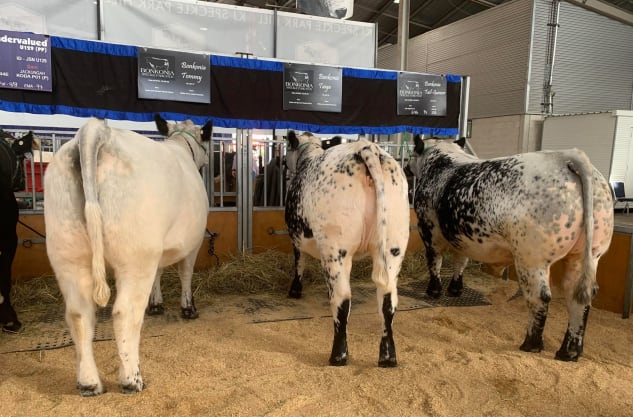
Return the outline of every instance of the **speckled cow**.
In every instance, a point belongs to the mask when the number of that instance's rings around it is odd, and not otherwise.
[[[392,331],[392,323],[397,305],[397,278],[407,246],[409,235],[409,205],[407,195],[407,182],[401,167],[391,156],[372,143],[365,140],[338,145],[324,151],[318,138],[308,132],[298,137],[292,131],[288,136],[290,148],[287,157],[288,169],[294,173],[288,188],[285,209],[285,217],[295,256],[295,273],[289,296],[297,298],[301,297],[305,253],[319,259],[324,269],[334,322],[334,340],[329,363],[336,366],[345,365],[348,359],[346,331],[351,299],[350,274],[353,260],[369,254],[373,260],[372,279],[377,288],[378,309],[382,322],[382,336],[380,344],[378,365],[382,367],[395,367],[397,363]]]
[[[598,261],[609,247],[613,231],[613,200],[609,185],[602,175],[593,167],[585,153],[576,149],[527,153],[484,161],[464,152],[462,139],[456,143],[432,139],[424,141],[415,137],[415,149],[409,167],[417,179],[415,202],[419,231],[425,246],[430,279],[426,294],[438,298],[442,289],[439,276],[443,253],[452,252],[455,271],[448,288],[449,295],[458,296],[462,289],[462,272],[469,258],[492,265],[500,271],[514,261],[520,287],[527,302],[530,314],[526,337],[519,349],[536,353],[543,349],[543,333],[551,295],[549,276],[551,264],[564,259],[565,272],[562,280],[569,318],[568,327],[561,347],[556,353],[556,359],[575,362],[582,353],[585,329],[591,302],[597,291],[596,272]]]

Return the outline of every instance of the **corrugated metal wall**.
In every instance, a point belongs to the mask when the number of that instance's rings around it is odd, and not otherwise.
[[[631,109],[633,90],[633,27],[572,4],[562,1],[560,9],[560,23],[554,65],[553,88],[555,93],[553,110],[555,114],[607,111],[619,109]],[[541,107],[547,32],[547,25],[551,0],[535,0],[534,32],[528,113],[541,113]]]
[[[542,150],[562,150],[576,147],[585,151],[596,168],[608,179],[612,170],[612,157],[614,150],[616,118],[610,111],[605,113],[582,114],[547,117],[544,121],[542,139]]]
[[[487,11],[439,28],[411,39],[409,43],[408,71],[428,73],[448,73],[471,76],[470,105],[470,117],[474,118],[525,113],[525,103],[530,44],[532,15],[532,0],[516,0],[493,8]],[[397,45],[378,50],[378,66],[382,68],[397,69],[399,53]]]

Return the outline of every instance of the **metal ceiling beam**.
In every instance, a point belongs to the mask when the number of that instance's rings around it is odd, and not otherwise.
[[[409,14],[409,24],[418,26],[430,31],[432,27],[419,23],[411,21],[411,19],[423,11],[428,5],[432,3],[433,0],[427,0]],[[388,39],[397,34],[398,26],[396,28],[390,31],[385,35],[379,39],[379,45],[385,43]]]
[[[567,0],[571,3],[603,15],[617,20],[621,22],[629,25],[633,25],[633,14],[601,1],[595,0]]]
[[[445,21],[457,13],[461,11],[461,7],[473,0],[464,0],[459,6],[455,7],[453,7],[450,11],[440,18],[434,23],[433,28],[435,28],[439,27],[443,25]]]
[[[491,8],[496,6],[499,5],[485,0],[470,0],[471,2],[485,6]]]
[[[375,23],[380,16],[385,14],[388,8],[393,4],[393,0],[385,0],[383,4],[380,6],[378,10],[373,13],[367,21],[373,23]],[[358,7],[358,5],[355,6]]]

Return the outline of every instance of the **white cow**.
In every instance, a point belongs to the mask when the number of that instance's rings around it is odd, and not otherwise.
[[[329,361],[331,365],[346,365],[348,357],[346,331],[351,299],[350,275],[353,259],[369,254],[373,260],[372,279],[377,288],[378,309],[382,322],[382,334],[379,353],[379,367],[392,367],[397,365],[396,353],[392,332],[392,323],[397,305],[397,278],[408,243],[410,210],[407,194],[407,182],[401,167],[391,156],[376,145],[364,140],[335,146],[324,151],[318,138],[309,133],[297,137],[291,130],[288,136],[290,148],[287,158],[288,169],[294,173],[288,188],[285,209],[285,218],[295,255],[295,273],[289,296],[296,298],[301,297],[305,253],[319,259],[325,272],[331,308],[334,320],[334,343]]]
[[[168,138],[161,143],[130,131],[111,128],[102,120],[92,119],[81,128],[73,139],[61,147],[48,167],[45,177],[45,220],[47,235],[47,253],[66,303],[66,318],[77,352],[78,389],[82,396],[93,396],[104,392],[93,355],[92,344],[95,325],[96,306],[106,306],[110,296],[110,290],[106,282],[106,265],[112,269],[116,283],[117,294],[112,311],[115,337],[121,362],[119,377],[123,393],[139,392],[144,386],[140,370],[139,349],[141,327],[152,286],[160,268],[177,262],[183,290],[183,307],[194,307],[191,295],[191,278],[196,257],[204,236],[208,212],[208,200],[199,170],[209,159],[202,141],[210,140],[211,122],[199,129],[190,120],[176,124],[169,124],[156,115],[157,129]]]
[[[462,139],[456,143],[433,139],[423,141],[416,135],[414,152],[409,167],[416,177],[415,206],[420,234],[425,246],[430,279],[426,294],[439,298],[442,288],[439,275],[444,252],[453,252],[454,275],[448,287],[449,295],[458,296],[462,290],[462,273],[468,258],[495,266],[499,271],[514,262],[520,286],[530,311],[528,330],[520,350],[535,352],[543,350],[543,333],[551,295],[549,276],[551,264],[562,259],[565,269],[563,283],[569,318],[568,329],[555,359],[575,362],[582,354],[585,330],[591,301],[597,290],[596,275],[598,261],[610,246],[613,230],[613,199],[609,184],[593,166],[584,152],[576,150],[532,152],[484,161],[464,152]]]

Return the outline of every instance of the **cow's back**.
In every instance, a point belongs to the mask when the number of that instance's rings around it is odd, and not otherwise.
[[[298,172],[298,178],[290,184],[287,202],[287,222],[290,234],[294,241],[301,241],[300,248],[319,259],[318,244],[324,245],[328,241],[335,241],[342,246],[350,248],[357,256],[367,255],[371,246],[376,244],[376,190],[367,168],[359,155],[360,150],[371,143],[366,141],[359,141],[332,147],[319,157],[313,160]],[[387,221],[388,241],[394,242],[403,240],[402,224],[406,223],[408,239],[408,217],[407,182],[398,163],[384,151],[379,150],[385,190],[388,216]]]
[[[96,135],[107,135],[98,153],[96,172],[96,183],[99,207],[102,213],[105,256],[109,263],[115,260],[129,258],[133,248],[139,256],[159,254],[166,251],[160,263],[165,265],[173,263],[184,253],[199,244],[204,234],[208,205],[205,188],[200,175],[187,158],[192,158],[180,146],[169,143],[160,143],[133,132],[116,129],[94,129],[94,125],[88,124],[86,129],[80,130],[75,138],[62,146],[49,165],[45,178],[46,203],[45,208],[46,217],[55,220],[47,223],[47,229],[55,229],[51,235],[53,242],[46,242],[63,250],[75,252],[77,256],[89,256],[90,252],[83,211],[85,203],[79,152],[79,135],[92,135],[85,140],[96,140]]]
[[[560,258],[571,251],[578,252],[584,247],[582,186],[579,176],[570,170],[568,163],[578,151],[571,150],[560,152],[535,152],[488,160],[461,158],[454,160],[448,155],[438,156],[425,165],[416,192],[416,214],[430,229],[441,230],[441,237],[434,235],[435,243],[455,249],[472,259],[489,263],[508,264],[512,262],[513,254],[525,257],[526,262],[542,257],[543,252],[550,255],[552,261]],[[593,167],[593,200],[595,232],[594,246],[599,246],[610,240],[613,207],[608,183],[597,170]]]

